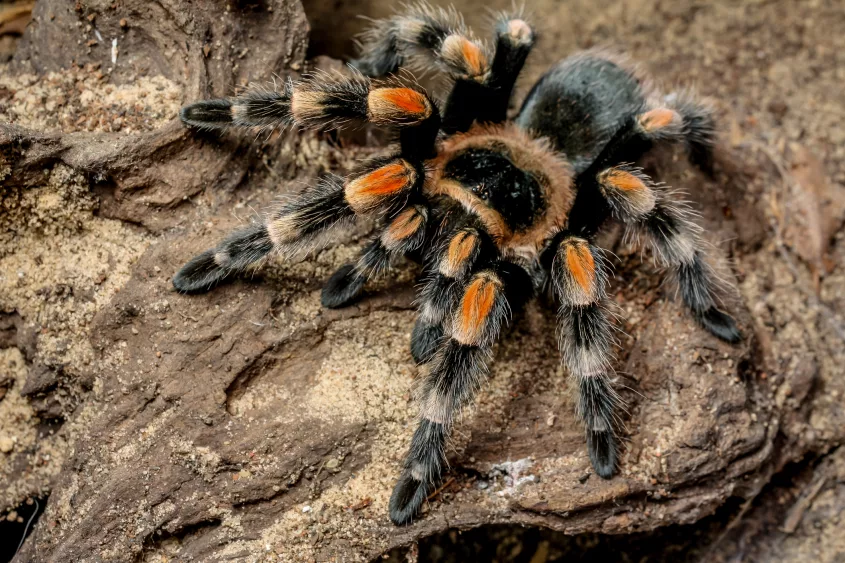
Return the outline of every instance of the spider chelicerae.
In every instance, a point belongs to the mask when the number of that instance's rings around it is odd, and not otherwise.
[[[201,101],[184,107],[180,115],[185,124],[201,128],[297,126],[324,130],[362,121],[397,129],[398,143],[391,155],[368,161],[346,179],[331,174],[269,214],[264,222],[230,234],[219,245],[193,258],[172,279],[177,290],[200,293],[278,253],[290,260],[324,244],[333,230],[361,215],[377,218],[380,228],[355,261],[334,272],[322,290],[322,304],[339,308],[357,299],[367,280],[387,270],[398,257],[407,256],[423,263],[423,281],[411,344],[412,358],[428,367],[418,390],[419,422],[389,504],[390,519],[397,524],[410,523],[442,475],[447,443],[456,415],[476,394],[485,379],[493,345],[514,311],[548,288],[558,304],[559,345],[563,363],[577,385],[577,414],[583,423],[590,460],[597,475],[610,479],[618,461],[618,395],[614,392],[612,367],[613,327],[607,314],[609,264],[593,240],[609,218],[619,221],[649,244],[656,259],[673,274],[684,302],[700,325],[728,343],[742,338],[733,318],[719,309],[719,280],[705,259],[705,250],[688,207],[634,164],[658,142],[684,143],[692,162],[707,172],[711,170],[714,135],[712,111],[687,92],[661,95],[638,71],[619,57],[600,51],[587,51],[561,61],[534,85],[513,121],[506,116],[514,84],[535,41],[535,30],[520,15],[497,17],[492,48],[475,39],[456,12],[418,5],[399,15],[377,22],[363,37],[361,57],[353,62],[351,76],[318,76],[286,83],[279,89],[254,89],[233,98]],[[451,88],[442,110],[420,85],[396,74],[403,68],[436,69],[448,75]]]

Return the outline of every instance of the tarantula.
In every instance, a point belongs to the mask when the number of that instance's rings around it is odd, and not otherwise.
[[[607,315],[609,266],[594,241],[600,227],[613,217],[644,237],[659,262],[674,274],[684,302],[701,326],[728,343],[742,338],[733,318],[718,308],[719,287],[687,205],[633,164],[658,142],[683,142],[693,162],[706,171],[711,168],[714,137],[712,112],[688,93],[661,96],[635,69],[616,56],[593,50],[564,59],[534,85],[513,121],[505,118],[514,85],[535,40],[535,29],[521,17],[504,15],[496,20],[493,49],[474,38],[457,13],[423,5],[379,22],[364,37],[360,58],[352,62],[352,77],[322,76],[287,82],[278,90],[255,89],[233,98],[195,102],[181,109],[183,123],[201,128],[294,126],[327,129],[361,121],[398,129],[398,145],[392,155],[373,159],[345,179],[330,174],[267,216],[265,221],[228,235],[219,245],[193,258],[173,278],[174,287],[183,292],[203,292],[276,252],[290,259],[325,242],[330,231],[358,216],[376,216],[381,227],[356,260],[334,272],[322,290],[322,305],[339,308],[358,298],[367,280],[386,270],[397,257],[407,256],[422,262],[424,283],[419,295],[419,315],[412,333],[411,352],[415,361],[429,365],[418,392],[419,422],[389,504],[390,519],[397,525],[410,522],[442,475],[447,441],[457,413],[473,399],[485,378],[493,345],[513,312],[548,287],[558,303],[559,345],[563,363],[578,385],[577,414],[585,426],[589,457],[597,475],[610,479],[617,463],[618,398],[612,386],[613,327]],[[449,76],[451,88],[442,111],[421,86],[396,76],[401,67],[442,70]]]

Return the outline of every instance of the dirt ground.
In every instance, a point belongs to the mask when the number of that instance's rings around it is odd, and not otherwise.
[[[173,294],[168,280],[185,260],[324,171],[347,172],[357,159],[378,153],[380,136],[367,134],[192,135],[174,120],[181,103],[211,94],[227,94],[247,81],[336,64],[324,57],[347,58],[365,19],[391,14],[390,2],[303,2],[311,29],[307,58],[295,46],[306,38],[295,25],[270,31],[255,13],[300,9],[294,1],[206,6],[216,23],[203,28],[173,0],[142,9],[128,2],[41,3],[25,54],[0,66],[0,221],[0,514],[6,514],[0,533],[21,534],[35,499],[50,501],[16,561],[338,560],[519,561],[599,560],[843,561],[845,401],[845,234],[845,12],[837,0],[673,2],[666,0],[535,1],[525,6],[541,35],[518,88],[517,102],[550,64],[580,49],[606,45],[628,54],[669,90],[692,85],[716,105],[721,125],[720,161],[714,181],[691,170],[676,151],[654,157],[646,164],[666,182],[685,190],[701,211],[708,241],[738,289],[733,305],[749,339],[736,348],[702,335],[660,283],[660,274],[612,231],[603,240],[617,254],[613,284],[623,330],[617,365],[628,404],[626,445],[619,476],[605,484],[592,477],[555,349],[553,321],[540,304],[530,307],[498,349],[490,383],[456,432],[450,477],[416,527],[395,531],[385,519],[387,499],[415,418],[410,393],[419,370],[408,357],[415,270],[409,265],[373,285],[361,305],[336,313],[319,309],[319,287],[325,278],[359,251],[371,226],[364,224],[306,263],[269,265],[261,274],[198,298]],[[455,2],[479,34],[485,33],[489,10],[510,9],[510,1]],[[80,37],[73,66],[36,41],[68,29]],[[160,7],[173,29],[142,35]],[[168,32],[209,47],[206,54],[168,43]],[[119,37],[120,51],[112,64],[111,37]]]

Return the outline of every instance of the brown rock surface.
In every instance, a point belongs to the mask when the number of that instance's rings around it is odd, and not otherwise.
[[[753,500],[786,464],[826,454],[845,438],[843,323],[845,243],[842,236],[843,144],[829,144],[840,122],[831,99],[845,23],[833,0],[801,9],[786,1],[742,7],[620,0],[535,5],[545,39],[538,46],[528,78],[572,50],[612,39],[667,84],[697,79],[703,92],[717,98],[725,134],[716,181],[692,172],[675,152],[657,156],[649,164],[665,182],[686,189],[703,214],[702,225],[740,291],[733,306],[748,337],[741,346],[727,346],[699,330],[661,285],[656,270],[609,232],[605,242],[617,255],[613,288],[620,306],[619,383],[628,406],[621,472],[609,482],[593,477],[555,348],[553,315],[547,303],[531,305],[498,347],[490,382],[457,429],[447,480],[417,524],[397,530],[388,521],[385,506],[415,419],[410,393],[418,372],[408,353],[415,270],[409,265],[376,284],[359,305],[335,312],[319,308],[319,285],[358,249],[367,226],[302,264],[274,263],[255,276],[199,297],[175,294],[168,281],[182,263],[262,208],[326,170],[348,170],[353,160],[378,151],[329,135],[196,134],[167,119],[160,107],[231,90],[245,81],[301,70],[307,27],[298,2],[120,2],[40,0],[13,67],[3,68],[0,186],[0,390],[0,508],[8,512],[28,496],[50,493],[49,504],[17,561],[366,560],[434,533],[495,523],[531,524],[563,531],[621,534],[695,522],[734,497]],[[826,457],[822,487],[812,478],[789,529],[812,540],[809,526],[842,506],[839,455]],[[24,109],[51,100],[61,107],[60,118]],[[111,36],[118,37],[118,62],[109,67]],[[790,561],[807,552],[791,535]],[[784,20],[803,22],[795,31],[775,33]],[[313,3],[305,9],[317,22],[328,20]],[[69,91],[79,83],[103,102]],[[379,14],[382,4],[364,5],[364,13]]]

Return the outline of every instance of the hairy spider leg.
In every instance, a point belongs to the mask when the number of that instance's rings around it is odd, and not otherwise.
[[[509,320],[512,309],[521,306],[524,301],[532,296],[533,287],[528,273],[518,265],[498,260],[473,275],[463,287],[459,301],[452,313],[448,334],[431,360],[430,369],[419,389],[420,419],[403,466],[403,471],[393,491],[389,505],[390,518],[396,525],[409,524],[440,479],[446,462],[446,446],[456,416],[464,406],[472,401],[486,377],[494,343]]]
[[[559,301],[558,320],[558,341],[563,363],[578,385],[577,414],[585,426],[589,457],[597,474],[606,480],[612,476],[617,462],[618,450],[615,434],[616,411],[622,403],[612,386],[612,347],[615,341],[607,307],[607,284],[610,267],[598,248],[585,239],[562,230],[554,238],[548,250],[552,257],[551,274],[552,287]]]
[[[489,70],[489,61],[485,46],[475,38],[465,25],[462,17],[454,8],[446,9],[433,7],[424,2],[410,7],[407,12],[375,21],[372,27],[361,36],[360,57],[350,63],[367,76],[380,77],[398,72],[401,67],[406,67],[413,71],[425,72],[435,70],[453,77],[479,82],[484,80]]]
[[[495,53],[485,80],[481,82],[457,79],[448,97],[443,116],[443,130],[448,133],[463,132],[467,131],[475,121],[482,122],[499,123],[505,121],[514,86],[536,39],[536,33],[533,27],[521,18],[502,15],[496,21],[494,26],[495,42]]]
[[[368,122],[373,124],[398,128],[403,156],[414,160],[430,158],[434,155],[434,142],[441,123],[438,108],[424,90],[417,85],[390,81],[374,82],[363,76],[342,77],[330,75],[320,76],[299,81],[288,80],[279,91],[254,88],[240,95],[226,99],[199,101],[181,108],[180,117],[184,123],[198,128],[217,129],[232,127],[262,127],[297,126],[302,128],[324,130],[340,128],[347,124]]]
[[[265,126],[291,124],[320,129],[340,127],[351,121],[365,121],[399,128],[401,150],[398,156],[373,159],[345,180],[330,174],[270,215],[262,225],[254,225],[232,234],[216,247],[201,254],[186,264],[173,279],[174,286],[181,291],[192,292],[206,291],[261,260],[274,250],[289,257],[299,255],[317,246],[331,228],[351,222],[355,216],[376,214],[386,216],[393,222],[400,220],[402,209],[411,201],[418,198],[425,180],[425,160],[435,153],[434,141],[441,121],[437,107],[423,90],[415,86],[399,86],[395,84],[374,84],[363,76],[318,82],[312,79],[287,83],[282,91],[270,92],[255,90],[228,100],[206,100],[185,106],[180,114],[184,122],[198,127],[215,128],[234,126]],[[385,243],[394,244],[388,233]],[[398,226],[391,232],[398,234]]]
[[[601,173],[596,179],[618,218],[626,224],[633,234],[642,234],[659,264],[671,271],[679,288],[682,299],[700,325],[720,339],[733,343],[741,340],[741,334],[733,318],[718,308],[719,296],[721,292],[718,276],[707,262],[703,245],[700,238],[700,228],[693,220],[693,213],[683,200],[673,197],[673,193],[664,187],[657,188],[645,174],[625,166],[618,166]]]
[[[662,138],[677,139],[685,126],[683,116],[670,108],[656,108],[630,118],[615,135],[592,165],[577,177],[578,193],[571,215],[570,229],[588,238],[595,234],[604,218],[597,210],[603,209],[604,215],[613,214],[631,228],[633,233],[643,233],[659,263],[670,270],[678,285],[682,299],[700,325],[716,336],[728,342],[738,342],[742,335],[732,317],[718,308],[720,285],[718,277],[706,260],[706,254],[700,236],[700,227],[694,222],[691,211],[684,201],[665,187],[658,187],[639,169],[618,163],[635,161],[650,148],[653,142]],[[587,208],[592,209],[588,220],[584,212]]]
[[[482,43],[475,39],[459,14],[452,9],[435,8],[425,4],[418,4],[406,13],[379,20],[362,36],[361,55],[351,63],[366,75],[377,77],[397,72],[403,66],[422,72],[433,70],[445,73],[454,81],[446,102],[443,118],[443,130],[449,134],[468,130],[473,122],[504,122],[515,82],[535,41],[536,33],[532,26],[519,17],[503,14],[495,20],[495,52],[491,58]]]
[[[682,118],[682,127],[680,133],[680,138],[676,137],[672,140],[685,143],[690,162],[709,176],[713,176],[713,154],[716,141],[716,131],[713,107],[695,96],[690,90],[682,90],[668,94],[664,98],[665,104],[680,114]]]
[[[305,254],[324,242],[325,235],[335,227],[350,223],[355,216],[382,213],[388,214],[402,208],[409,197],[420,191],[424,176],[423,167],[415,167],[407,160],[396,157],[371,160],[363,169],[346,180],[334,175],[327,176],[267,217],[263,224],[251,226],[232,234],[216,247],[199,255],[187,263],[173,278],[173,284],[178,290],[188,292],[203,292],[260,261],[271,252],[275,251],[289,258]]]
[[[467,217],[465,221],[456,227],[439,241],[438,247],[432,252],[427,265],[427,275],[419,296],[419,313],[411,337],[411,354],[419,365],[428,362],[441,344],[445,331],[444,325],[450,318],[460,298],[466,282],[473,273],[490,262],[498,252],[492,241],[476,221]]]
[[[382,232],[381,227],[371,241],[360,253],[356,260],[339,268],[330,278],[322,297],[324,306],[335,308],[346,306],[353,302],[360,296],[367,281],[380,275],[387,271],[395,260],[403,254],[414,261],[424,263],[424,269],[428,270],[430,257],[438,252],[437,248],[444,232],[449,232],[458,225],[474,219],[458,204],[440,197],[428,198],[426,202],[414,204],[426,208],[426,219],[421,231],[416,231],[413,237],[409,237],[408,244],[392,244],[384,238],[391,235]],[[421,244],[415,244],[418,236]]]
[[[429,207],[423,203],[417,203],[408,206],[396,213],[362,250],[356,262],[341,267],[332,275],[322,289],[321,302],[324,307],[331,308],[342,307],[352,302],[360,295],[367,280],[379,276],[388,270],[395,259],[421,249],[425,241],[429,217]]]

